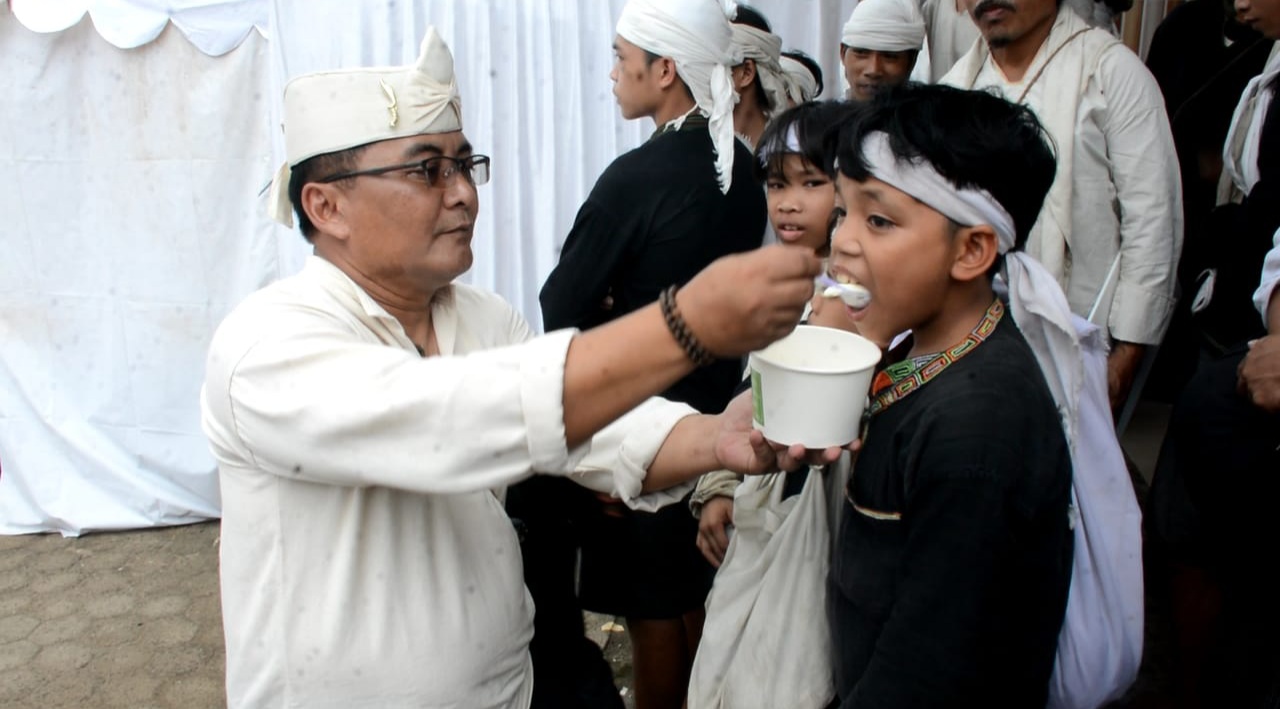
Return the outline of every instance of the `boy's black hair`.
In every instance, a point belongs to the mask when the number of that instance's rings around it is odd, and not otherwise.
[[[781,56],[788,57],[802,64],[811,74],[815,80],[817,87],[814,97],[821,96],[825,87],[823,73],[821,68],[817,61],[803,51],[796,49],[781,52]]]
[[[909,84],[880,93],[840,129],[836,151],[840,173],[860,182],[872,177],[860,148],[866,135],[879,131],[888,134],[890,149],[900,159],[923,160],[958,187],[987,190],[1013,218],[1016,232],[1015,250],[1023,248],[1055,177],[1056,161],[1044,129],[1031,110],[985,92],[967,91],[940,85]]]
[[[787,154],[799,154],[803,160],[834,179],[835,136],[840,125],[850,120],[854,114],[861,110],[861,105],[849,102],[822,102],[810,101],[788,109],[769,122],[761,136],[753,164],[753,171],[757,180],[764,182],[770,173],[781,173],[783,160]],[[799,153],[786,143],[793,126],[799,149]]]

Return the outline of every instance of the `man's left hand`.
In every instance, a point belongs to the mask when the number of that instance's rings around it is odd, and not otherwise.
[[[1116,341],[1108,358],[1108,391],[1111,408],[1114,414],[1119,414],[1130,394],[1138,370],[1146,351],[1146,346],[1127,342]]]
[[[1252,344],[1239,369],[1239,382],[1241,391],[1257,406],[1268,412],[1280,412],[1280,333],[1261,338]]]
[[[715,446],[716,457],[724,468],[742,474],[753,475],[794,470],[805,464],[825,464],[836,461],[845,448],[834,447],[823,450],[809,450],[800,445],[787,446],[767,441],[762,433],[752,426],[753,402],[749,390],[732,399],[721,416],[722,423]],[[856,441],[847,448],[856,450]]]

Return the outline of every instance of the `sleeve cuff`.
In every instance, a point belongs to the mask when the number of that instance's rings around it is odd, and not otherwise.
[[[712,498],[720,496],[733,497],[742,479],[738,474],[725,470],[711,472],[700,477],[690,499],[689,506],[691,511],[695,517],[699,517],[702,507]]]
[[[526,344],[525,356],[520,365],[521,378],[520,393],[527,431],[528,444],[533,470],[544,473],[565,473],[573,469],[577,461],[584,456],[589,446],[585,444],[572,451],[568,450],[565,437],[563,404],[564,368],[569,345],[577,330],[561,330],[530,341]]]
[[[645,402],[592,437],[589,447],[571,475],[575,482],[593,490],[611,495],[634,509],[645,511],[653,511],[678,501],[693,488],[692,481],[663,490],[642,495],[641,489],[649,467],[672,429],[678,421],[697,412],[689,406],[655,397]]]
[[[1172,318],[1175,301],[1168,295],[1121,281],[1117,286],[1108,320],[1110,335],[1117,340],[1144,345],[1158,345],[1162,340]]]

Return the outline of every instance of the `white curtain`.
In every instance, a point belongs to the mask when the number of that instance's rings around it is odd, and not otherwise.
[[[217,480],[199,422],[198,396],[206,350],[213,328],[234,303],[278,275],[274,235],[257,209],[256,185],[269,170],[267,131],[267,42],[254,32],[237,49],[217,58],[204,54],[172,26],[140,49],[124,51],[103,40],[88,18],[56,35],[31,32],[0,5],[0,216],[0,525],[0,533],[129,528],[187,522],[219,515]]]
[[[0,4],[0,338],[0,534],[54,531],[65,533],[183,523],[218,516],[217,475],[199,426],[198,396],[208,341],[221,318],[250,291],[297,270],[307,250],[300,235],[264,219],[264,188],[282,156],[279,98],[286,78],[308,71],[346,66],[405,63],[415,57],[424,27],[434,23],[455,51],[468,138],[494,159],[494,180],[482,189],[475,267],[464,279],[507,296],[537,326],[537,290],[553,265],[580,203],[609,161],[647,138],[652,122],[621,120],[610,89],[611,41],[623,0],[308,0],[16,0]],[[787,47],[801,48],[823,63],[830,98],[839,90],[838,34],[854,0],[761,0],[754,6],[768,16]]]

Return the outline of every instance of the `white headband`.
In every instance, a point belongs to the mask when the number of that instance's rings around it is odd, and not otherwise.
[[[731,185],[735,142],[733,108],[737,101],[731,76],[731,67],[741,62],[731,50],[732,32],[729,21],[728,8],[717,0],[627,0],[617,24],[616,33],[642,49],[675,60],[677,73],[689,88],[699,109],[707,115],[716,158],[717,177],[722,192],[727,193]]]
[[[788,128],[784,141],[783,150],[769,150],[767,146],[761,146],[759,153],[758,158],[762,166],[767,168],[770,160],[775,153],[780,152],[787,154],[802,154],[795,123],[792,123]]]
[[[817,98],[819,88],[816,78],[805,64],[789,56],[783,55],[779,62],[788,79],[788,93],[790,100],[797,104],[808,102]]]
[[[882,131],[867,134],[862,144],[862,154],[874,177],[910,195],[963,226],[990,225],[998,235],[1000,254],[1010,251],[1016,243],[1016,227],[1013,219],[1001,204],[987,191],[956,187],[925,161],[906,161],[898,158],[891,149],[888,135]]]
[[[889,52],[919,50],[923,47],[926,31],[924,20],[915,0],[862,0],[853,10],[842,31],[842,44],[855,48]]]
[[[776,35],[748,25],[732,24],[732,48],[735,54],[740,54],[743,60],[750,59],[755,62],[757,75],[772,107],[766,111],[770,115],[774,115],[787,109],[787,93],[788,79],[780,63],[782,39]]]
[[[990,225],[998,236],[999,252],[1005,255],[1004,274],[1012,316],[1035,355],[1055,400],[1061,410],[1068,439],[1074,442],[1075,424],[1084,375],[1082,353],[1073,314],[1058,281],[1037,261],[1023,251],[1012,251],[1016,233],[1012,217],[986,190],[959,189],[924,160],[901,160],[892,151],[887,134],[875,131],[865,137],[861,147],[862,155],[873,177],[905,193],[963,226]]]

